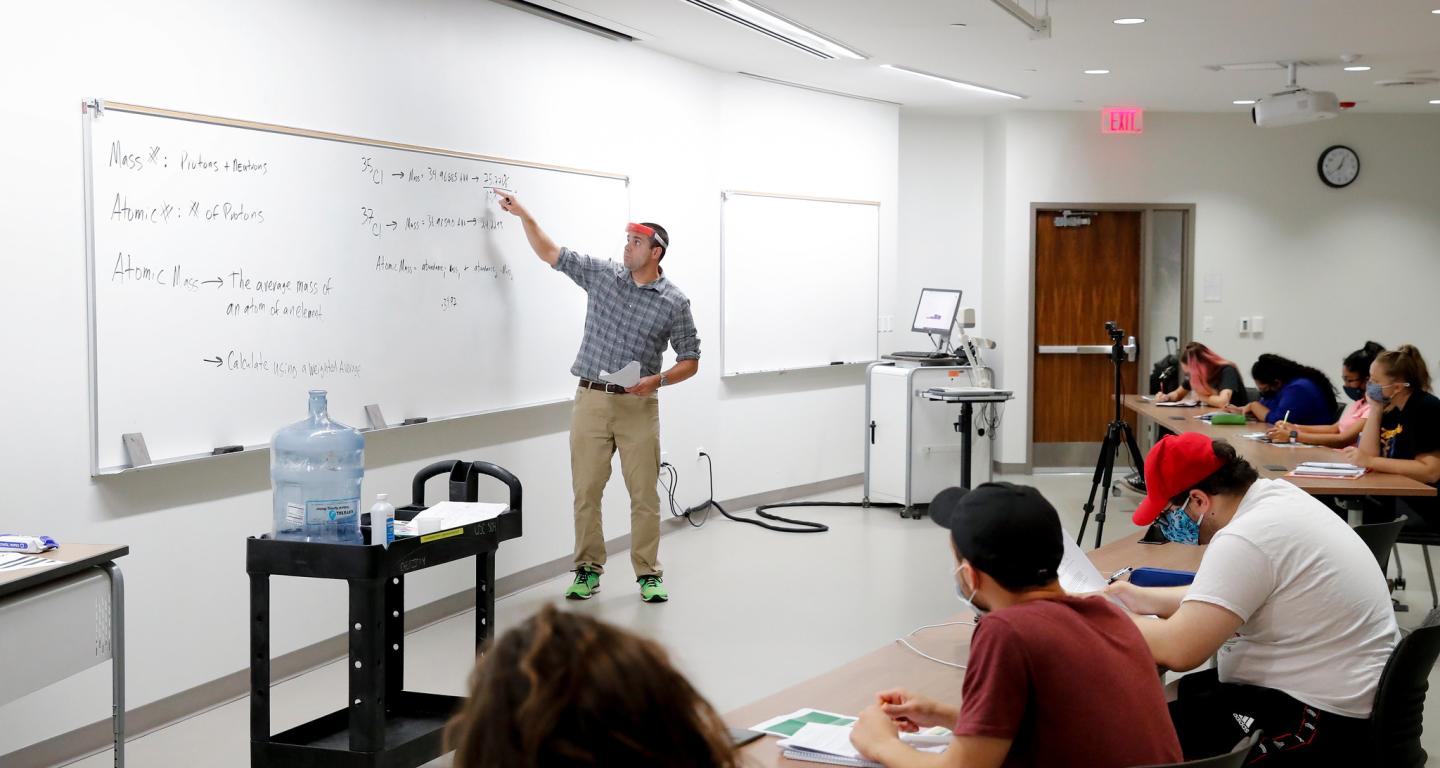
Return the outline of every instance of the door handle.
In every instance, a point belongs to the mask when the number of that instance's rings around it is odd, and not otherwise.
[[[875,443],[876,423],[873,419],[869,424],[870,434],[870,442],[873,446]]]
[[[1088,355],[1092,354],[1109,355],[1111,351],[1111,345],[1038,345],[1037,349],[1040,354]],[[1137,346],[1132,336],[1129,343],[1123,347],[1128,360],[1135,361]]]

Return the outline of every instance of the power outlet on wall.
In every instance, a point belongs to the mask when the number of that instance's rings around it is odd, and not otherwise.
[[[1240,334],[1247,334],[1251,332],[1251,317],[1239,317],[1239,327],[1238,329]]]
[[[701,460],[704,456],[706,452],[703,446],[697,446],[696,451],[696,461]]]

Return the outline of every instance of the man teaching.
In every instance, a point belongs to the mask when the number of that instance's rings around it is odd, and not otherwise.
[[[588,599],[598,592],[606,558],[601,511],[602,494],[610,476],[613,456],[619,450],[623,477],[631,499],[631,562],[644,602],[668,601],[658,557],[660,509],[657,487],[660,461],[658,389],[685,381],[699,370],[700,344],[687,297],[663,275],[660,263],[668,251],[669,235],[658,223],[627,224],[623,263],[590,257],[555,245],[511,192],[496,190],[501,208],[519,218],[530,246],[541,259],[579,285],[588,295],[583,339],[570,373],[580,379],[572,415],[570,442],[575,526],[574,579],[564,595],[570,599]],[[632,362],[640,363],[640,381],[627,388],[600,380],[603,373],[617,372]],[[675,350],[677,361],[670,369],[661,371],[666,344]]]

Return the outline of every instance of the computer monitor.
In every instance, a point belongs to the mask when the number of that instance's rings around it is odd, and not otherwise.
[[[948,338],[958,312],[962,291],[958,289],[938,289],[926,288],[922,290],[912,326],[912,331],[930,334],[940,334]]]

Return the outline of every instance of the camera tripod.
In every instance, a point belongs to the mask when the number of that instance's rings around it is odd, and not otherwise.
[[[1110,355],[1114,373],[1114,418],[1108,425],[1098,458],[1087,502],[1083,506],[1084,514],[1076,543],[1083,546],[1084,534],[1094,508],[1095,496],[1103,487],[1099,511],[1095,515],[1096,528],[1095,548],[1100,546],[1113,477],[1114,460],[1120,449],[1122,439],[1130,453],[1132,461],[1143,478],[1144,472],[1143,457],[1132,429],[1123,417],[1122,396],[1122,364],[1127,361],[1126,347],[1122,342],[1124,331],[1111,322],[1106,322],[1105,326],[1112,342]]]

